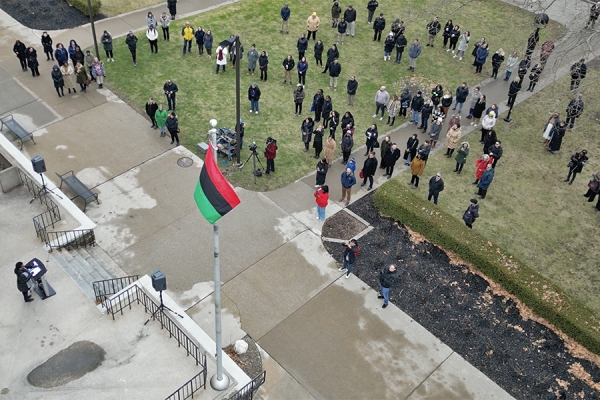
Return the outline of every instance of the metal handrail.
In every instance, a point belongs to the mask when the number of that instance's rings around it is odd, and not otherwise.
[[[188,381],[177,390],[170,395],[164,400],[184,400],[190,397],[194,398],[194,393],[202,388],[206,389],[206,381],[207,373],[206,368]]]
[[[46,244],[50,249],[59,249],[57,250],[65,249],[70,250],[85,247],[94,246],[96,245],[94,230],[92,229],[81,229],[83,230],[60,231],[56,231],[46,232],[47,237]]]
[[[55,222],[61,221],[60,211],[59,207],[55,203],[51,201],[50,207],[44,212],[40,214],[33,217],[34,225],[36,229],[36,233],[39,238],[39,230],[44,229],[50,226],[54,227]]]
[[[266,380],[266,371],[264,371],[258,375],[250,382],[245,386],[238,391],[229,397],[228,400],[252,400],[255,393],[258,389]]]
[[[96,281],[92,284],[97,304],[104,303],[108,298],[108,296],[114,295],[127,287],[139,279],[139,275],[132,275],[134,276],[129,276],[110,279],[106,280]]]

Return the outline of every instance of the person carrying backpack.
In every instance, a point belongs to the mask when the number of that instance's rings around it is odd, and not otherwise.
[[[353,268],[356,261],[356,257],[360,254],[360,248],[357,243],[356,239],[351,239],[349,242],[345,243],[343,266],[338,269],[339,271],[346,272],[345,278],[349,278],[349,276]]]

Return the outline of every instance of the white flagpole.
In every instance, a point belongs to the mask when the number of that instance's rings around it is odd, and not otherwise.
[[[214,249],[214,288],[215,310],[215,332],[216,330],[215,344],[217,368],[217,373],[211,377],[210,383],[213,390],[224,391],[229,385],[229,379],[227,375],[222,372],[222,343],[221,320],[221,304],[220,291],[221,283],[220,279],[219,236],[219,231],[217,221],[213,225]],[[213,151],[215,163],[217,159],[217,153],[216,132],[217,120],[211,118],[210,123],[212,127],[211,131],[212,139],[212,145],[209,151]]]

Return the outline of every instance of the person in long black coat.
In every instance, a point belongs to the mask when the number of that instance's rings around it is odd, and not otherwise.
[[[331,111],[333,110],[331,96],[327,95],[324,100],[321,112],[321,115],[323,119],[323,124],[324,128],[328,128],[328,124],[330,117]]]
[[[484,137],[484,141],[482,153],[484,154],[488,154],[488,152],[491,146],[494,146],[497,141],[497,135],[494,129],[490,129]]]
[[[54,65],[52,69],[51,75],[54,85],[56,91],[59,97],[65,96],[64,95],[64,79],[61,71],[58,65]]]
[[[17,39],[13,47],[13,51],[19,60],[20,62],[21,67],[23,71],[27,71],[27,48],[24,43],[18,40]]]
[[[319,125],[317,129],[314,130],[313,135],[313,147],[315,151],[315,155],[314,158],[317,159],[320,157],[320,153],[322,152],[323,148],[323,142],[324,130],[323,125]]]
[[[407,147],[405,151],[403,159],[405,160],[405,165],[410,165],[412,159],[414,159],[416,155],[419,144],[419,141],[418,136],[415,132],[408,140],[407,143]]]
[[[363,165],[363,181],[361,185],[362,186],[366,185],[367,179],[369,180],[369,186],[366,190],[371,190],[373,186],[373,176],[375,175],[378,165],[378,161],[375,156],[377,154],[373,151],[371,151],[368,156]]]
[[[32,73],[32,76],[40,76],[39,69],[39,63],[37,58],[37,54],[36,50],[32,47],[28,47],[30,48],[27,48],[27,64]]]
[[[553,154],[560,150],[561,144],[566,131],[566,126],[565,121],[560,121],[560,123],[552,128],[550,135],[551,135],[551,139],[549,145],[548,150]]]
[[[312,136],[314,128],[314,123],[312,118],[308,117],[302,122],[301,127],[301,139],[304,144],[305,147],[303,151],[307,152],[309,148],[309,146],[312,140]]]
[[[167,4],[169,12],[171,16],[171,20],[175,20],[176,13],[177,9],[176,11],[177,0],[167,0]]]
[[[577,174],[581,172],[586,162],[588,161],[587,153],[586,149],[572,155],[570,161],[568,165],[569,169],[568,175],[564,182],[569,182],[569,186],[572,184]]]
[[[331,48],[326,52],[327,59],[324,71],[321,73],[326,73],[330,66],[330,64],[332,64],[334,59],[339,59],[339,51],[336,45],[334,43]]]
[[[326,176],[328,171],[329,165],[326,158],[322,158],[318,163],[316,167],[316,187],[319,187],[325,184]]]
[[[514,103],[516,99],[517,95],[521,88],[521,81],[519,77],[517,75],[511,83],[509,87],[508,95],[508,99],[507,106],[510,107],[514,106]]]
[[[17,277],[17,287],[20,292],[22,292],[25,302],[29,302],[34,301],[28,293],[31,286],[27,284],[31,279],[31,274],[29,270],[25,268],[25,264],[20,261],[16,263],[14,271]]]
[[[322,111],[324,103],[324,98],[323,91],[322,89],[318,89],[317,93],[313,96],[313,100],[315,116],[314,121],[319,123],[322,115]]]
[[[383,177],[387,176],[387,179],[390,179],[393,173],[394,168],[395,164],[400,157],[401,156],[400,149],[398,149],[396,143],[392,143],[392,144],[388,149],[385,156],[385,161],[386,171]]]
[[[180,130],[179,131],[178,124],[178,120],[175,113],[173,112],[172,112],[167,119],[166,124],[167,129],[169,132],[171,136],[172,140],[170,144],[172,144],[176,141],[178,147],[179,145],[179,139],[178,134]]]

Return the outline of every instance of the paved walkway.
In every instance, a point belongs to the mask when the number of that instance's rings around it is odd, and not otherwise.
[[[356,278],[342,279],[336,263],[323,248],[313,199],[314,177],[310,175],[282,189],[262,194],[237,188],[242,203],[220,222],[222,264],[224,345],[250,334],[262,348],[268,381],[260,391],[262,398],[327,399],[357,398],[508,399],[508,394],[393,305],[382,311],[376,293]],[[11,49],[15,39],[37,44],[39,32],[26,29],[0,11],[0,87],[5,95],[0,114],[11,113],[36,135],[37,146],[27,142],[23,151],[28,159],[37,153],[45,156],[48,178],[72,169],[88,186],[96,186],[102,204],[90,204],[86,213],[97,225],[96,232],[99,245],[127,274],[150,274],[159,267],[167,274],[169,295],[210,335],[214,335],[212,287],[212,231],[197,210],[191,194],[203,162],[182,147],[172,149],[149,128],[146,120],[106,89],[58,99],[51,85],[20,71]],[[572,61],[589,52],[581,43],[586,37],[573,35],[553,55],[552,72],[560,77]],[[114,37],[142,27],[147,9],[99,22],[95,31],[110,30]],[[574,30],[584,23],[573,15],[586,15],[588,4],[558,0],[548,13]],[[44,311],[44,302],[35,302],[33,312],[13,289],[0,299],[0,308],[16,308],[24,314]],[[51,34],[56,42],[76,37],[83,46],[92,45],[89,25]],[[506,102],[507,84],[499,80],[485,80],[483,90],[491,102]],[[0,374],[0,386],[27,389],[20,381],[22,373]],[[393,140],[403,144],[416,128],[405,124],[392,132]],[[343,167],[337,161],[329,174],[332,193],[339,193],[338,177]],[[25,255],[3,245],[3,266]],[[192,2],[179,1],[180,14],[198,12]],[[176,164],[180,156],[193,158],[194,166],[183,169]],[[552,74],[545,74],[538,86],[539,90],[552,82]],[[43,61],[39,72],[47,76],[52,65]],[[353,155],[361,166],[365,148],[360,148]],[[334,203],[327,208],[330,215],[342,209]],[[367,193],[357,185],[353,200]],[[123,140],[123,133],[114,126],[127,126],[127,140]],[[227,3],[217,1],[203,2],[203,7]],[[532,95],[528,92],[519,94],[518,103]],[[3,357],[13,360],[21,356],[15,352]],[[164,6],[150,8],[158,16]],[[20,233],[30,239],[33,229]],[[379,176],[376,187],[385,181]]]

